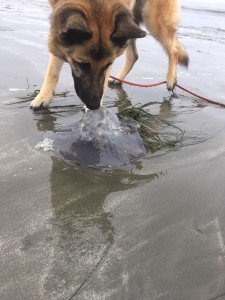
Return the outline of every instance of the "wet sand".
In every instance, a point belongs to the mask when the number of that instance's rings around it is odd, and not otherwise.
[[[47,39],[49,7],[44,0],[36,1],[37,6],[28,1],[3,0],[0,5],[0,168],[0,292],[2,300],[25,299],[121,299],[200,300],[225,299],[225,188],[224,184],[225,170],[225,108],[207,104],[177,90],[178,98],[171,99],[165,87],[150,89],[140,89],[128,86],[109,88],[106,97],[105,106],[116,112],[132,104],[141,103],[152,113],[158,114],[186,131],[186,145],[177,151],[171,151],[164,155],[149,155],[145,158],[124,169],[107,171],[88,168],[73,168],[54,156],[53,152],[45,153],[34,148],[42,139],[43,132],[61,125],[73,123],[81,118],[82,104],[75,94],[69,67],[64,66],[57,89],[58,92],[70,91],[66,98],[56,97],[50,106],[50,114],[35,113],[29,110],[29,101],[23,98],[41,86],[48,59]],[[178,68],[178,82],[196,92],[225,103],[225,34],[225,4],[224,0],[208,1],[192,1],[183,0],[182,21],[179,33],[180,40],[187,47],[191,63],[188,71]],[[139,42],[139,60],[127,79],[146,83],[164,80],[165,76],[167,59],[157,43],[149,36]],[[124,58],[119,58],[115,64],[113,75],[118,71]]]

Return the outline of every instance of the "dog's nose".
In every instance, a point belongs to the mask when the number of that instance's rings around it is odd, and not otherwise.
[[[90,105],[86,105],[88,109],[92,110],[96,110],[101,106],[98,104],[92,104]]]

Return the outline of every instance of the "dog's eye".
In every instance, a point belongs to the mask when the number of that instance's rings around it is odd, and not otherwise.
[[[85,71],[89,71],[90,69],[90,63],[80,62],[74,61],[74,63],[81,69],[79,70]]]

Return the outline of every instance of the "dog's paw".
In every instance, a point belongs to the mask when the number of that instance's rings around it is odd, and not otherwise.
[[[30,109],[35,110],[39,110],[44,108],[48,108],[49,104],[51,100],[52,96],[46,95],[44,95],[38,94],[35,99],[31,102],[30,107]]]
[[[171,81],[167,81],[167,87],[168,91],[172,91],[173,92],[177,82],[176,78],[175,80]]]
[[[108,84],[111,85],[116,85],[117,86],[123,84],[121,82],[111,78],[108,80]]]

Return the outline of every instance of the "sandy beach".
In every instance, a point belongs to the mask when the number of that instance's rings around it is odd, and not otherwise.
[[[148,153],[146,157],[134,161],[131,166],[118,169],[105,170],[83,167],[74,168],[55,156],[54,152],[45,152],[34,148],[41,140],[44,132],[61,125],[68,125],[82,118],[83,105],[74,92],[72,76],[68,64],[63,67],[56,93],[68,92],[65,96],[55,97],[50,106],[50,113],[31,112],[29,95],[41,87],[49,57],[47,42],[50,8],[46,0],[29,1],[2,0],[0,6],[0,223],[0,300],[48,300],[83,299],[172,300],[225,300],[225,109],[197,99],[177,89],[177,97],[172,98],[165,86],[149,89],[127,86],[108,88],[104,105],[116,112],[131,105],[140,104],[153,114],[159,115],[185,131],[184,143],[178,150],[165,153]],[[195,92],[225,104],[225,0],[182,0],[182,20],[178,34],[180,40],[186,47],[190,57],[190,66],[188,70],[178,68],[178,83]],[[138,41],[139,59],[127,79],[141,83],[149,83],[165,80],[167,65],[167,57],[155,40],[150,36]],[[121,56],[115,63],[112,73],[116,74],[124,60]]]

